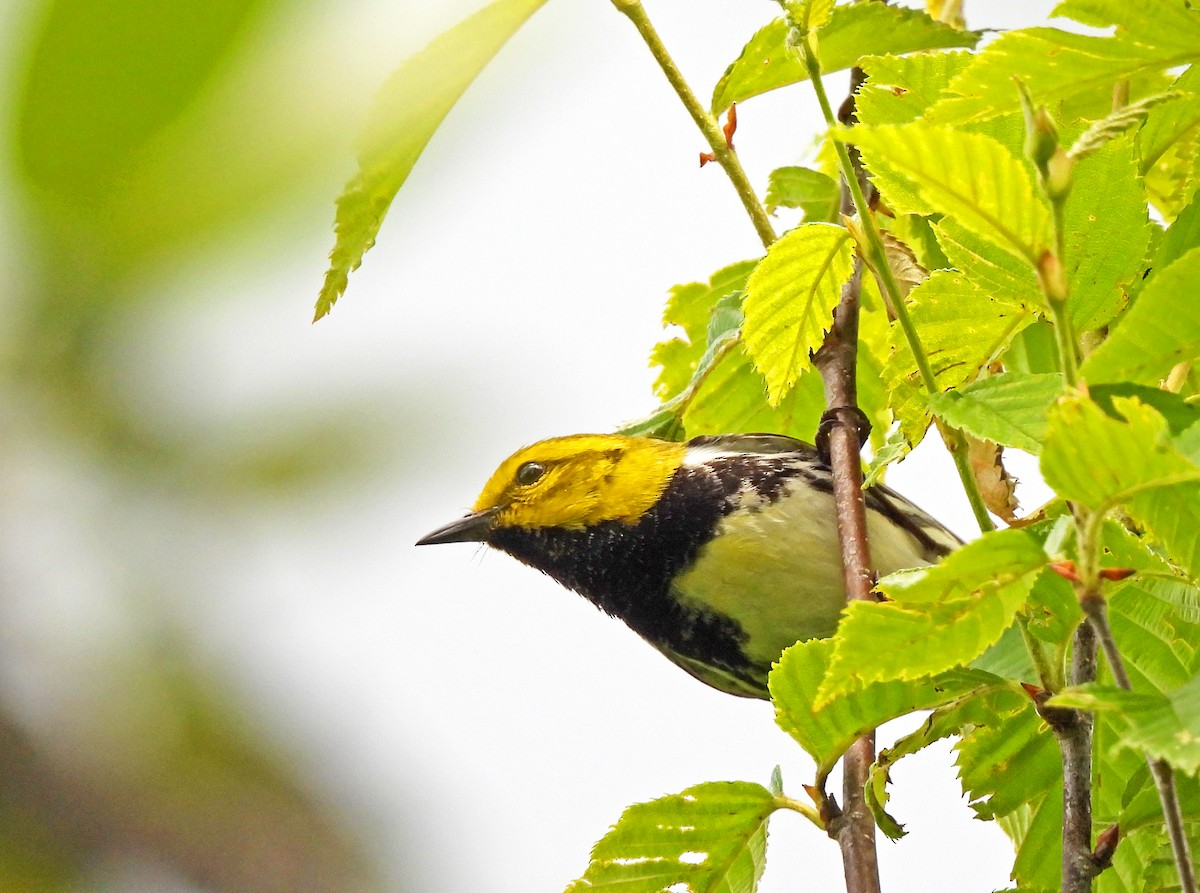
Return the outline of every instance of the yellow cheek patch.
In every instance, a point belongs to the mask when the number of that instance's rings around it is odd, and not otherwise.
[[[543,441],[521,450],[503,462],[490,479],[473,508],[477,511],[503,506],[496,523],[506,526],[579,528],[604,521],[616,520],[633,524],[656,503],[684,456],[685,444],[616,435],[575,435]],[[543,464],[547,471],[534,483],[525,487],[515,482],[518,469],[529,461]]]

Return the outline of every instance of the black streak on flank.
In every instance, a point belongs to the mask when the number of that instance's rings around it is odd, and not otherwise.
[[[762,499],[773,501],[783,495],[789,480],[810,470],[805,464],[783,456],[736,455],[716,458],[701,466],[683,466],[676,471],[658,502],[637,523],[601,522],[581,531],[552,528],[495,528],[488,542],[580,594],[609,614],[619,618],[648,641],[706,664],[718,666],[742,678],[763,686],[767,667],[750,663],[741,649],[747,635],[733,619],[712,611],[681,606],[670,592],[670,581],[694,562],[702,546],[712,538],[722,517],[737,508],[740,494],[748,487]]]

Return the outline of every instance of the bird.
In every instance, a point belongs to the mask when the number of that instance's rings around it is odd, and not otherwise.
[[[416,545],[470,542],[486,544],[544,573],[624,623],[684,671],[720,691],[747,698],[769,698],[767,679],[773,663],[795,642],[833,636],[845,601],[830,466],[817,448],[801,440],[778,434],[702,435],[683,442],[614,434],[577,434],[543,440],[519,450],[501,463],[483,488],[470,513],[427,534]],[[865,488],[868,536],[875,569],[879,574],[934,564],[962,543],[948,528],[885,485]]]

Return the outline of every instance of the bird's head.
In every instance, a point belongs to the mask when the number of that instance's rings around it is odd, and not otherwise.
[[[607,520],[634,524],[658,500],[675,470],[683,461],[686,445],[634,436],[585,434],[547,439],[520,450],[501,463],[484,488],[470,514],[436,530],[418,541],[418,545],[468,541],[487,542],[493,529],[515,527],[533,529],[550,527],[579,530]]]

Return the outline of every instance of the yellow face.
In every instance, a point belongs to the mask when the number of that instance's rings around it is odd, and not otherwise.
[[[499,526],[580,528],[603,521],[615,520],[633,524],[659,499],[671,476],[682,461],[686,445],[644,438],[613,435],[575,435],[542,441],[518,451],[499,466],[474,505],[474,512],[498,509],[493,523]]]

